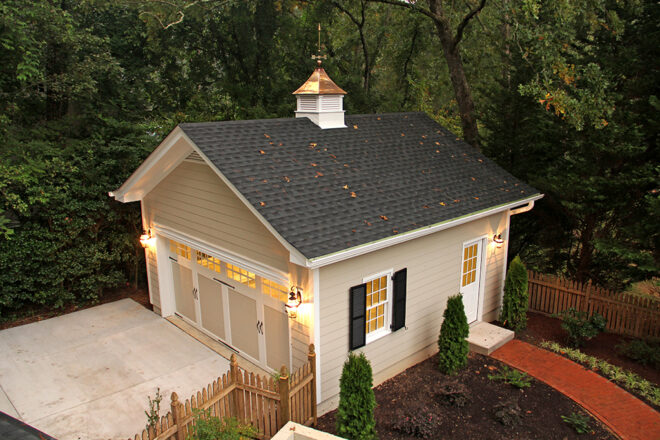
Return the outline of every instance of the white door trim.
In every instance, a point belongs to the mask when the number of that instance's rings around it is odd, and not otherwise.
[[[478,294],[477,303],[477,310],[475,322],[481,321],[483,316],[484,290],[486,270],[487,252],[488,235],[485,234],[462,242],[460,249],[459,284],[459,293],[462,287],[461,277],[463,274],[463,254],[466,246],[478,242],[480,242],[479,252],[480,251],[478,270],[479,270],[478,279],[477,296]]]

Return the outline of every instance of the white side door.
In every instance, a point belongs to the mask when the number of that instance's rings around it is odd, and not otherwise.
[[[463,244],[461,269],[460,288],[460,292],[462,296],[468,323],[476,321],[478,317],[478,311],[480,296],[480,290],[482,261],[483,243],[483,239],[478,239]]]

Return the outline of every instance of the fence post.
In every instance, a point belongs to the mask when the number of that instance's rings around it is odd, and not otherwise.
[[[315,348],[314,344],[309,344],[308,360],[312,376],[311,387],[311,397],[310,401],[312,413],[313,421],[313,426],[317,426],[317,407],[316,402],[317,392],[316,388],[317,384],[316,379],[316,359]]]
[[[185,427],[182,422],[183,422],[182,405],[178,400],[178,396],[175,391],[171,395],[171,410],[173,421],[177,428],[176,435],[176,440],[185,440]]]
[[[592,282],[593,281],[589,280],[586,284],[585,295],[585,306],[583,311],[585,311],[589,315],[589,311],[590,307],[589,307],[591,292],[592,286]]]
[[[229,399],[230,403],[230,410],[231,416],[237,417],[239,420],[243,420],[243,414],[240,414],[241,407],[240,402],[243,393],[243,389],[238,387],[239,383],[239,377],[241,373],[238,364],[236,355],[232,354],[230,358],[230,384],[235,384],[236,386],[232,392],[231,398]]]
[[[285,365],[281,367],[278,386],[280,397],[280,402],[279,423],[278,430],[288,422],[290,418],[290,409],[289,405],[290,401],[289,390],[289,376]]]

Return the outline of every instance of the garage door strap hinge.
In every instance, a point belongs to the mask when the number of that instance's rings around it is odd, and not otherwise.
[[[178,260],[170,256],[169,255],[169,259],[175,262],[178,262]]]
[[[235,287],[225,282],[214,277],[213,280],[214,280],[233,289],[235,289]]]

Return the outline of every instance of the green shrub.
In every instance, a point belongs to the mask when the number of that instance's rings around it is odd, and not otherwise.
[[[490,380],[498,380],[511,385],[519,389],[526,388],[531,386],[531,380],[527,374],[514,369],[511,369],[505,366],[504,366],[498,374],[487,375]]]
[[[525,328],[527,323],[527,318],[526,314],[528,307],[528,279],[527,270],[518,255],[511,262],[506,277],[504,291],[503,303],[500,321],[507,327],[514,330],[520,330]]]
[[[590,417],[582,414],[577,413],[573,413],[568,416],[561,415],[563,421],[571,426],[578,434],[582,434],[591,432],[590,421]]]
[[[443,315],[444,319],[442,324],[438,342],[439,350],[439,369],[446,374],[454,374],[460,369],[467,365],[467,358],[469,347],[466,338],[470,334],[461,294],[449,297],[446,308]]]
[[[660,369],[660,341],[648,341],[637,339],[617,345],[616,348],[619,353],[629,358],[642,365],[649,365],[654,367]]]
[[[344,364],[340,381],[340,400],[336,418],[337,434],[350,440],[367,440],[378,439],[375,427],[374,411],[376,404],[375,396],[372,388],[373,382],[372,369],[370,363],[363,353],[358,354],[349,353],[347,360]]]
[[[194,412],[195,420],[192,433],[187,436],[187,440],[247,440],[256,438],[258,434],[258,430],[251,425],[242,423],[235,418],[228,417],[221,420],[217,417],[211,416],[210,411],[193,410]]]
[[[587,313],[571,307],[556,316],[562,319],[561,327],[567,332],[569,345],[578,348],[584,345],[585,341],[589,340],[604,331],[607,321],[601,314],[595,313],[589,318]]]

